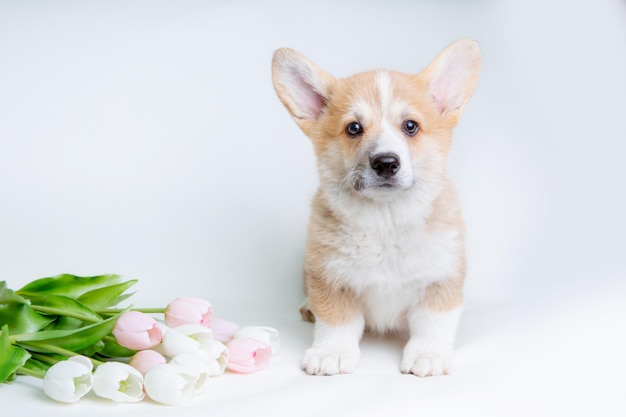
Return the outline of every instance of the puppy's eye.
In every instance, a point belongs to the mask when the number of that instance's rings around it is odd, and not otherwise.
[[[356,122],[352,122],[346,125],[346,133],[350,136],[356,137],[356,136],[360,135],[363,131],[363,129],[360,123]]]
[[[419,128],[418,123],[412,120],[407,120],[403,122],[402,128],[403,132],[409,136],[413,136],[418,133]]]

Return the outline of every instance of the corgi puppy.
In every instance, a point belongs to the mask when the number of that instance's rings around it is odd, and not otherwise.
[[[308,306],[303,312],[314,317],[314,342],[304,355],[302,366],[308,374],[329,375],[354,372],[360,355],[359,343],[365,329],[377,332],[408,331],[409,339],[404,348],[400,368],[402,372],[423,377],[447,374],[451,370],[453,345],[462,307],[465,270],[464,229],[457,196],[445,170],[452,133],[477,83],[482,61],[478,46],[473,40],[461,39],[449,45],[419,74],[407,74],[390,70],[375,70],[356,74],[346,78],[334,78],[298,52],[285,48],[275,51],[272,65],[273,83],[278,96],[297,124],[313,143],[319,174],[319,187],[312,203],[304,266],[304,275]]]

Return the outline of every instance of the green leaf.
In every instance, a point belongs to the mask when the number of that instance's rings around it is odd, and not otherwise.
[[[4,280],[0,284],[0,326],[7,324],[13,333],[35,332],[47,326],[53,319],[41,316],[29,306],[27,300],[15,294],[15,292],[8,288]]]
[[[78,299],[81,303],[95,310],[102,309],[116,304],[124,292],[137,282],[137,280],[130,280],[124,282],[92,290],[81,295]]]
[[[11,382],[15,377],[16,371],[26,363],[30,357],[30,354],[23,348],[11,345],[9,341],[9,329],[7,325],[3,325],[1,330],[2,334],[0,336],[0,382]]]
[[[78,329],[87,325],[81,320],[70,317],[64,316],[58,316],[56,320],[45,328],[44,330],[73,330]]]
[[[0,281],[0,304],[25,304],[27,303],[25,299],[15,294],[15,292],[7,287],[6,281]]]
[[[14,336],[17,343],[26,347],[31,351],[40,352],[52,352],[52,350],[44,346],[49,345],[69,351],[73,352],[77,352],[90,346],[101,340],[110,333],[111,333],[121,313],[106,320],[77,329],[73,330],[46,330],[28,334],[20,334]]]
[[[132,296],[135,293],[127,293],[121,295],[116,299],[110,303],[110,306],[115,306]]]
[[[33,371],[45,374],[46,371],[53,365],[50,363],[44,362],[39,360],[32,357],[24,364],[24,366],[23,367]]]
[[[54,321],[54,317],[45,317],[39,314],[27,304],[19,304],[0,304],[0,326],[4,325],[8,325],[12,333],[13,334],[36,332],[44,328]]]
[[[16,292],[19,296],[22,293],[34,293],[63,295],[69,297],[76,298],[89,291],[99,288],[112,285],[121,281],[121,276],[110,274],[94,276],[84,277],[67,274],[63,274],[53,277],[43,278],[35,280],[26,285]]]
[[[100,340],[95,343],[87,347],[76,352],[77,353],[84,356],[93,357],[96,353],[100,353],[104,348],[105,347],[105,343],[101,340]]]
[[[20,294],[31,302],[31,307],[43,314],[50,314],[77,318],[83,321],[92,322],[102,321],[102,317],[86,306],[82,303],[72,298],[66,296],[53,294],[47,294],[43,295],[38,293],[21,292]],[[43,309],[37,309],[38,306],[46,307]]]
[[[105,337],[104,342],[104,348],[98,353],[104,357],[113,358],[125,358],[133,356],[137,351],[129,349],[118,344],[114,338]]]

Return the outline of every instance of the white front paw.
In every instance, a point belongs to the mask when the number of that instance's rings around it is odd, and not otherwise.
[[[306,350],[302,364],[303,370],[312,375],[331,375],[351,373],[354,371],[358,362],[360,353],[358,348],[341,348],[315,347],[315,346]]]
[[[406,374],[412,374],[421,377],[445,375],[449,374],[452,368],[452,360],[451,355],[439,354],[409,354],[405,353],[401,363],[401,371]]]

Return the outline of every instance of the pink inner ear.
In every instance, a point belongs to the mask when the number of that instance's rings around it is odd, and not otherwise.
[[[437,94],[433,92],[432,94],[432,98],[439,113],[443,113],[446,110],[447,106],[447,102],[444,98],[440,98]]]
[[[456,68],[452,65],[450,65],[444,69],[431,86],[431,92],[432,98],[436,106],[440,113],[443,113],[447,110],[449,110],[455,98],[458,94],[458,83],[455,83],[454,77],[458,75],[454,71]]]
[[[473,64],[469,56],[463,55],[452,55],[445,58],[436,69],[433,79],[430,84],[431,96],[438,110],[442,114],[446,112],[460,109],[470,94],[466,86],[468,82],[472,80],[472,71],[471,67]]]
[[[322,111],[326,104],[326,100],[309,84],[304,79],[300,74],[295,75],[296,89],[294,97],[302,111],[310,118],[316,119],[321,115]]]

